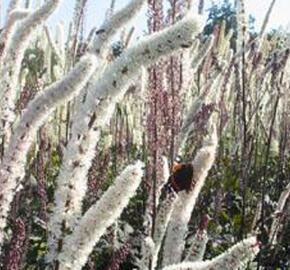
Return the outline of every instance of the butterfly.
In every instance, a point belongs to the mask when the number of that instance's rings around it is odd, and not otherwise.
[[[172,189],[177,193],[182,191],[184,190],[187,192],[191,191],[194,185],[193,174],[194,172],[193,167],[191,163],[187,163],[175,162],[172,169],[172,173],[168,179],[167,188]]]

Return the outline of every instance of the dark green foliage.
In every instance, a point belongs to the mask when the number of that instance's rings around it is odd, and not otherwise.
[[[214,32],[214,29],[223,22],[227,23],[226,24],[226,33],[231,29],[236,29],[236,11],[232,3],[228,0],[224,0],[221,5],[213,2],[211,6],[208,10],[209,13],[206,25],[204,29],[204,34],[208,35]]]
[[[205,35],[209,35],[215,32],[216,29],[221,26],[222,23],[225,23],[225,33],[228,33],[230,29],[235,31],[232,38],[233,44],[237,36],[237,31],[236,33],[237,25],[237,15],[236,10],[232,2],[232,1],[227,0],[223,0],[222,3],[218,3],[212,2],[212,3],[211,7],[207,10],[208,12],[208,17],[205,28],[204,29],[204,33]],[[248,20],[248,28],[249,32],[252,36],[256,36],[255,25],[255,18],[251,15],[249,15]]]

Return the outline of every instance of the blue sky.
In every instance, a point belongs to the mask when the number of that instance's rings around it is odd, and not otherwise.
[[[110,4],[111,0],[88,0],[88,4],[86,13],[87,17],[85,24],[85,28],[87,32],[94,26],[100,25],[104,18],[106,11]],[[289,17],[290,7],[290,0],[278,0],[275,6],[270,20],[268,29],[272,28],[276,28],[280,26],[287,27],[290,21],[290,15]],[[248,13],[252,14],[256,19],[256,24],[258,30],[264,17],[264,16],[271,1],[272,0],[245,0],[246,9]],[[57,21],[63,20],[67,24],[69,23],[73,13],[74,5],[75,0],[63,0],[61,6],[49,20],[49,24],[52,28]],[[145,8],[133,22],[132,25],[136,26],[136,31],[137,35],[141,35],[143,30],[146,28],[146,21]],[[2,0],[1,15],[1,19],[2,25],[5,18],[6,10],[9,0]],[[116,4],[117,8],[124,6],[130,0],[116,0]],[[211,0],[205,0],[206,5],[210,7]],[[33,0],[35,4],[44,0]],[[218,2],[221,0],[215,0],[212,2]],[[197,3],[198,0],[193,1]]]

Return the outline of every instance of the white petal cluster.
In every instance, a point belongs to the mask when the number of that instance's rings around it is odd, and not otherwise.
[[[35,139],[36,132],[50,114],[60,103],[73,98],[83,88],[95,69],[97,63],[96,56],[92,55],[88,55],[70,72],[60,81],[55,83],[45,90],[30,103],[24,113],[11,139],[8,149],[7,154],[5,154],[0,167],[0,186],[1,184],[0,197],[3,199],[0,205],[0,235],[3,235],[2,231],[6,225],[6,219],[14,195],[23,178],[26,161],[26,156],[32,143]],[[0,244],[2,240],[0,239]]]
[[[254,258],[259,251],[259,246],[256,237],[251,237],[238,243],[220,255],[213,259],[208,261],[198,262],[185,262],[178,264],[168,266],[163,268],[162,270],[209,270],[207,269],[216,270],[232,270],[245,269],[246,263],[254,259]]]
[[[184,191],[180,193],[172,214],[171,220],[169,223],[166,236],[164,245],[163,264],[164,266],[174,264],[172,263],[180,262],[184,250],[185,242],[185,237],[187,230],[187,226],[189,221],[196,202],[196,200],[203,186],[208,173],[214,162],[217,147],[218,143],[217,137],[216,128],[214,127],[208,139],[206,139],[203,146],[196,155],[192,164],[194,169],[194,177],[195,184],[193,189],[189,192]],[[172,256],[172,250],[174,249],[175,256]]]
[[[28,10],[24,9],[15,9],[10,12],[6,23],[0,35],[0,44],[6,45],[5,44],[8,40],[13,32],[18,21],[23,19],[28,16],[30,12]]]
[[[154,252],[152,256],[152,270],[153,268],[154,270],[157,265],[158,258],[159,252],[161,248],[162,242],[169,222],[176,202],[178,197],[176,193],[173,191],[172,193],[168,194],[166,199],[161,203],[158,212],[155,223],[155,228],[153,238],[155,244],[154,248]]]
[[[97,30],[97,34],[93,43],[91,50],[99,53],[101,58],[105,57],[108,49],[108,44],[111,40],[114,35],[118,32],[120,28],[127,24],[140,10],[146,1],[144,0],[132,0],[129,4],[112,16],[110,20],[106,20],[102,26]]]
[[[93,248],[96,243],[105,232],[108,227],[120,216],[123,210],[128,204],[131,197],[133,197],[142,180],[143,172],[142,168],[144,165],[142,162],[138,161],[133,165],[128,166],[116,179],[115,182],[106,192],[99,201],[86,212],[79,225],[75,229],[71,235],[66,238],[63,250],[59,257],[60,265],[60,269],[75,269],[73,270],[81,269],[84,265]]]
[[[106,70],[100,79],[88,89],[85,101],[83,105],[74,117],[74,122],[72,126],[72,137],[64,154],[64,160],[57,180],[59,187],[56,192],[56,205],[54,214],[52,215],[50,227],[52,230],[50,245],[52,250],[55,250],[56,242],[61,236],[61,226],[63,219],[58,218],[61,213],[66,221],[68,228],[72,228],[77,224],[82,208],[82,201],[86,192],[87,184],[85,179],[94,155],[94,151],[100,135],[100,131],[109,121],[113,113],[116,103],[122,99],[128,88],[138,74],[141,65],[147,66],[161,58],[192,44],[192,40],[198,28],[196,21],[192,17],[188,17],[175,25],[165,30],[148,37],[135,46],[131,48],[126,52],[110,66]]]
[[[7,143],[10,136],[10,129],[15,117],[14,111],[15,105],[15,101],[18,89],[18,81],[21,68],[21,64],[24,54],[24,52],[32,35],[39,25],[45,21],[57,7],[61,0],[48,0],[37,10],[24,18],[12,34],[11,37],[8,41],[6,46],[5,46],[1,60],[0,73],[0,89],[1,87],[0,108],[1,121],[0,130],[3,135],[4,133]]]

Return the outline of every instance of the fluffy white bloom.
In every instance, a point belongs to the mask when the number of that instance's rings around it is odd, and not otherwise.
[[[148,268],[151,260],[151,268],[154,269],[158,260],[158,256],[160,249],[166,230],[177,196],[176,192],[168,194],[163,202],[160,205],[156,219],[155,224],[155,228],[153,238],[154,239],[150,238],[154,244],[150,254],[148,252],[148,248],[146,243],[142,244],[141,252],[141,256],[142,260],[140,265],[143,270]],[[163,173],[158,185],[156,197],[156,207],[158,207],[161,194],[162,187],[166,184],[169,178],[170,174],[168,160],[165,156],[162,156]],[[144,227],[150,228],[152,223],[152,210],[151,203],[153,199],[151,192],[147,200],[147,205],[144,220]]]
[[[216,128],[214,127],[208,139],[205,140],[202,148],[198,152],[192,164],[194,173],[193,176],[195,183],[192,191],[188,192],[184,191],[180,193],[174,208],[171,219],[169,223],[164,245],[163,264],[164,266],[173,264],[181,261],[182,254],[184,250],[185,243],[184,239],[187,231],[187,226],[189,221],[196,202],[196,200],[204,184],[207,175],[214,162],[217,145],[218,141],[217,139]],[[174,256],[172,256],[172,251],[174,248]]]
[[[100,131],[109,121],[113,113],[116,103],[122,99],[128,88],[138,74],[141,65],[147,66],[164,56],[166,56],[180,49],[190,47],[193,38],[198,28],[196,21],[192,18],[188,17],[175,25],[165,30],[148,37],[135,46],[129,49],[110,66],[106,70],[101,78],[90,87],[87,92],[85,102],[78,112],[74,116],[74,120],[72,128],[72,137],[64,154],[64,160],[57,180],[58,186],[55,197],[56,205],[50,224],[51,234],[50,245],[52,252],[56,249],[57,241],[61,236],[61,225],[64,218],[66,221],[67,228],[73,228],[78,221],[82,207],[82,201],[86,191],[86,176],[94,156],[95,146],[99,139],[100,135]],[[62,218],[60,218],[59,213],[61,213]]]
[[[138,264],[138,269],[147,270],[149,267],[150,262],[152,258],[153,253],[154,255],[155,244],[152,238],[148,236],[142,241],[141,252],[141,259],[137,259],[136,262],[137,266]]]
[[[53,110],[62,102],[70,99],[79,92],[85,85],[87,81],[95,70],[97,61],[95,55],[88,55],[82,59],[79,64],[60,81],[53,84],[41,93],[31,102],[29,104],[12,136],[7,152],[4,156],[0,169],[0,184],[1,188],[0,193],[0,198],[1,202],[0,207],[0,245],[2,242],[3,230],[6,225],[6,219],[15,191],[23,178],[24,174],[24,168],[26,161],[26,155],[33,141],[34,141],[36,132],[41,125]]]
[[[29,15],[29,11],[25,9],[15,9],[10,12],[5,25],[0,35],[0,44],[5,44],[9,38],[11,34],[14,30],[17,22],[22,19],[28,16]]]
[[[203,43],[201,47],[198,51],[198,54],[196,55],[194,55],[194,57],[192,60],[191,64],[194,71],[195,72],[199,67],[202,62],[208,55],[210,51],[211,50],[214,43],[214,36],[212,35],[210,36],[209,36],[204,45]]]
[[[75,269],[73,270],[81,269],[85,264],[94,246],[105,232],[108,227],[112,225],[115,220],[120,216],[123,210],[128,204],[131,197],[133,197],[139,185],[140,185],[143,174],[142,167],[145,165],[139,161],[132,165],[128,166],[116,179],[114,184],[110,187],[98,202],[88,210],[80,222],[71,235],[66,237],[64,240],[64,245],[63,252],[59,255],[60,269]]]
[[[202,262],[185,262],[178,264],[168,266],[163,268],[162,270],[210,270],[208,269],[215,270],[233,270],[242,269],[245,267],[245,263],[254,259],[259,250],[259,245],[258,245],[256,237],[251,237],[242,241],[232,247],[214,259]]]
[[[24,52],[32,35],[31,35],[39,25],[49,17],[59,4],[60,0],[48,0],[38,9],[22,20],[12,35],[4,49],[1,61],[0,76],[0,89],[1,87],[0,112],[1,117],[0,132],[5,134],[6,143],[10,136],[10,129],[15,117],[14,110],[19,76],[21,67],[21,63],[24,55]]]
[[[86,190],[86,181],[82,182],[78,180],[85,178],[94,155],[95,146],[100,136],[100,131],[90,125],[91,120],[98,120],[101,127],[107,123],[111,117],[114,111],[116,101],[111,103],[111,99],[100,107],[100,99],[84,89],[80,95],[80,100],[76,109],[77,113],[73,116],[72,137],[67,149],[64,154],[64,163],[61,168],[59,176],[57,180],[59,188],[57,189],[55,197],[56,207],[54,212],[50,220],[50,226],[52,233],[49,242],[50,249],[48,258],[53,258],[56,254],[57,239],[59,239],[62,233],[60,228],[63,219],[59,220],[58,212],[64,213],[64,220],[66,215],[70,217],[69,226],[73,227],[76,223],[75,213],[79,214],[81,210],[81,203]],[[132,0],[128,5],[113,16],[110,21],[106,22],[97,33],[97,37],[94,41],[92,52],[102,58],[102,52],[111,40],[116,31],[122,27],[132,19],[140,9],[145,0]],[[89,83],[88,90],[92,92],[104,86],[102,79],[99,84]],[[106,74],[110,77],[114,75],[113,71],[109,70]],[[98,79],[102,71],[98,71],[96,76],[92,76]],[[108,82],[105,81],[111,88],[113,84],[112,80]],[[65,207],[66,203],[71,201],[70,206]],[[98,105],[98,112],[95,112],[96,105]],[[83,105],[84,99],[86,96],[86,103]],[[74,185],[69,184],[69,181],[74,182]],[[89,130],[93,131],[88,134]],[[68,194],[69,190],[71,194]]]
[[[111,17],[108,21],[106,20],[102,26],[97,30],[97,34],[93,43],[92,50],[99,53],[101,57],[105,57],[108,49],[108,44],[111,40],[112,38],[117,32],[122,27],[132,19],[139,12],[143,5],[146,1],[144,0],[132,0],[129,4]]]
[[[153,268],[154,270],[157,265],[158,260],[158,256],[162,243],[171,215],[178,197],[176,193],[172,192],[173,193],[168,194],[166,199],[161,203],[160,202],[160,207],[156,218],[155,227],[153,238],[155,244],[154,251],[152,257],[152,270]]]

